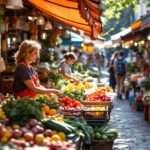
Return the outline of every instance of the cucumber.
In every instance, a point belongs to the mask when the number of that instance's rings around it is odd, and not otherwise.
[[[118,133],[116,132],[107,132],[103,135],[107,135],[109,138],[113,138],[114,139],[118,137]]]
[[[101,133],[103,134],[107,132],[110,127],[108,126],[104,126],[106,127],[102,128]]]
[[[52,130],[61,131],[65,133],[66,134],[71,134],[72,132],[72,130],[63,123],[61,123],[55,120],[49,120],[44,122],[43,123],[44,127]]]
[[[103,135],[100,137],[104,140],[107,140],[109,138],[105,135]]]
[[[103,134],[110,138],[115,138],[114,134],[108,133],[107,134]]]

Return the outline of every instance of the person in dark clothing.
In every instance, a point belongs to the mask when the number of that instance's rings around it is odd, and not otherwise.
[[[118,59],[118,52],[114,52],[111,57],[109,65],[109,72],[110,74],[109,79],[109,83],[110,87],[112,87],[115,92],[116,83],[116,80],[114,68],[114,61],[117,57]]]
[[[121,51],[120,50],[119,55],[117,59],[115,59],[114,63],[114,67],[115,73],[117,84],[118,98],[121,99],[122,99],[123,90],[124,86],[124,81],[126,76],[127,70],[127,63],[124,57],[124,53],[125,52]]]

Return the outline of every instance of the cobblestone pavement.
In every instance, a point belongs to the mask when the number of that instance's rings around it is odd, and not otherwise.
[[[118,133],[119,131],[119,136],[114,142],[113,150],[150,150],[150,123],[146,122],[144,119],[144,112],[140,111],[133,110],[129,105],[128,101],[126,100],[117,100],[115,101],[114,102],[114,106],[111,113],[111,118],[109,124],[112,128],[117,129]]]

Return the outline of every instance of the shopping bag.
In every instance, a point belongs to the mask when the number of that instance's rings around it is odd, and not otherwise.
[[[6,68],[5,63],[3,57],[0,57],[0,73],[4,71],[5,71]]]

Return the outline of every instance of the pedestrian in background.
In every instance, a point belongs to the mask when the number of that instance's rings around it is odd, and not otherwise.
[[[108,70],[110,75],[109,76],[109,83],[110,87],[112,87],[115,92],[116,83],[116,80],[114,66],[114,62],[116,58],[117,60],[118,56],[118,52],[114,52],[111,57],[109,64],[109,70]]]
[[[114,63],[114,67],[116,79],[117,85],[118,96],[116,96],[120,99],[122,99],[123,92],[124,82],[126,76],[127,68],[127,63],[124,57],[124,52],[120,51],[119,54],[118,58],[115,59]]]
[[[79,80],[75,77],[74,76],[71,70],[71,64],[72,66],[75,62],[76,60],[77,62],[77,57],[75,53],[71,52],[68,52],[64,54],[63,59],[60,63],[60,74],[61,72],[64,76],[65,77],[68,79],[72,80],[78,83],[81,81]]]

